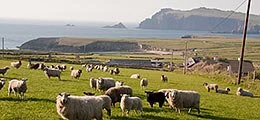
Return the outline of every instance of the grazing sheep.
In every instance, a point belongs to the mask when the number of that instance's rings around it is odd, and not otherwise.
[[[16,62],[11,62],[11,67],[17,68],[18,69],[22,64],[22,62],[20,60]]]
[[[63,65],[60,65],[60,70],[64,71],[65,69],[66,71],[67,67],[65,64],[61,64]]]
[[[140,79],[140,74],[133,74],[133,76],[132,74],[130,78],[139,79]]]
[[[148,80],[146,78],[142,78],[144,79],[140,80],[140,86],[143,87],[147,87],[148,85]]]
[[[140,98],[138,97],[130,97],[129,95],[125,94],[124,93],[121,99],[120,105],[123,115],[126,111],[127,115],[128,115],[131,109],[134,109],[137,114],[138,110],[141,112],[143,111],[142,104],[142,102]]]
[[[86,70],[88,72],[92,72],[93,67],[87,67]]]
[[[97,81],[97,89],[100,90],[106,91],[107,90],[112,87],[115,87],[115,80],[112,78],[99,78]]]
[[[123,86],[124,84],[124,82],[118,81],[116,81],[115,86],[115,87],[119,86]]]
[[[38,69],[42,70],[47,66],[43,63],[41,63],[38,68]]]
[[[89,82],[91,89],[92,87],[95,91],[97,88],[97,79],[95,79],[92,77],[91,77]]]
[[[7,66],[3,68],[0,68],[0,74],[2,74],[4,76],[8,69],[11,69]]]
[[[198,114],[200,114],[200,97],[199,93],[198,93],[194,91],[178,90],[173,90],[175,91],[171,91],[168,95],[170,101],[169,103],[172,108],[176,108],[176,111],[180,113],[181,109],[184,108],[189,108],[189,113],[193,107],[194,108],[198,110]]]
[[[57,112],[63,119],[74,120],[90,120],[94,119],[94,118],[98,120],[102,120],[103,112],[102,114],[102,110],[103,100],[102,99],[98,97],[88,96],[71,96],[70,94],[66,93],[60,93],[56,98],[56,106]]]
[[[82,70],[72,70],[71,73],[71,77],[78,79],[79,79],[80,75],[81,77]]]
[[[147,102],[149,102],[150,106],[153,107],[153,104],[157,102],[159,103],[159,107],[163,107],[161,106],[163,105],[165,100],[165,96],[163,92],[153,92],[145,91],[147,99]]]
[[[132,88],[128,86],[119,86],[117,87],[113,87],[108,89],[105,93],[105,95],[107,95],[112,99],[112,103],[114,107],[115,105],[116,102],[120,102],[121,98],[121,94],[130,94],[128,95],[132,96],[133,92]]]
[[[7,79],[1,78],[0,83],[0,90],[4,87],[6,80]]]
[[[248,90],[245,90],[240,87],[236,90],[238,91],[235,93],[239,96],[246,96],[253,97],[253,93]]]
[[[104,66],[103,68],[103,72],[107,72],[108,70],[108,66]]]
[[[109,70],[109,72],[111,75],[115,72],[113,70]]]
[[[85,68],[87,67],[87,64],[82,64],[82,67]]]
[[[102,108],[106,110],[107,111],[107,115],[110,116],[111,116],[111,105],[112,101],[110,97],[106,95],[100,95],[95,97],[99,97],[103,100],[103,104]],[[95,94],[93,93],[87,92],[82,92],[86,95],[88,96],[92,96]]]
[[[113,71],[115,72],[112,72],[116,75],[118,75],[120,72],[119,68],[117,66],[116,69],[115,67]]]
[[[210,84],[206,82],[205,83],[204,81],[203,86],[205,86],[205,88],[206,88],[209,93],[210,91],[211,90],[215,90],[217,93],[218,88],[218,84]]]
[[[228,94],[228,93],[230,90],[230,88],[226,88],[225,90],[221,89],[219,89],[215,92],[223,94]]]
[[[50,79],[50,77],[58,77],[59,80],[61,80],[60,75],[61,75],[61,71],[57,69],[49,68],[44,68],[44,70],[43,70],[47,77]]]
[[[20,80],[18,80],[14,79],[10,81],[9,80],[8,92],[8,96],[10,95],[13,90],[14,94],[15,96],[17,91],[18,95],[19,94],[21,99],[23,99],[24,95],[25,91],[26,93],[27,87],[26,83],[27,79],[23,78]]]
[[[40,64],[38,63],[32,64],[30,60],[27,66],[27,68],[31,69],[35,69],[35,70],[39,68]]]
[[[74,68],[72,65],[70,68],[71,72]]]
[[[163,75],[161,75],[161,80],[164,82],[168,82],[168,80],[167,76]]]

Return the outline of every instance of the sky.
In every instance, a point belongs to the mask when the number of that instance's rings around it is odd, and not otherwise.
[[[169,8],[181,10],[189,10],[195,8],[203,7],[212,8],[216,8],[224,10],[235,10],[235,8],[241,4],[245,0],[0,0],[0,19],[11,19],[34,20],[59,21],[68,21],[91,22],[140,22],[146,18],[151,17],[154,13],[158,12],[162,8]],[[250,13],[260,15],[260,7],[256,5],[260,5],[260,0],[252,0],[251,11]],[[246,11],[247,1],[238,11],[243,13]]]

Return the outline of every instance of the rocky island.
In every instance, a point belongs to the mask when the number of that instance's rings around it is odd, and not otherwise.
[[[127,28],[124,24],[120,22],[120,23],[110,26],[105,26],[102,28],[123,28],[123,29]]]

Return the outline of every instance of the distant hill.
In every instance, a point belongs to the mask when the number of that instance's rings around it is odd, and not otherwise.
[[[120,22],[121,23],[116,24],[112,26],[105,26],[102,28],[127,28],[124,24]]]
[[[139,28],[144,29],[167,29],[188,30],[197,30],[210,31],[217,32],[238,33],[242,33],[244,24],[244,19],[245,15],[244,13],[236,12],[230,17],[221,24],[215,29],[214,30],[212,29],[230,14],[234,11],[224,11],[217,9],[211,9],[202,7],[200,8],[184,11],[178,10],[174,10],[170,8],[161,9],[160,11],[154,14],[151,18],[147,18],[144,20],[139,24]],[[258,15],[250,15],[250,19],[248,31],[250,33],[255,33],[260,34],[260,16]]]
[[[39,38],[31,40],[25,43],[20,46],[20,49],[25,50],[30,50],[43,51],[50,52],[48,51],[63,52],[83,53],[86,52],[103,52],[122,51],[138,51],[141,49],[139,44],[136,42],[121,41],[113,40],[94,39],[82,38],[74,38],[62,37],[60,38]]]

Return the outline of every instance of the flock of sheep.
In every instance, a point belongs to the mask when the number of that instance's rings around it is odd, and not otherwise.
[[[85,96],[74,96],[67,93],[60,93],[56,98],[56,105],[57,113],[64,119],[69,119],[90,120],[94,118],[98,120],[102,120],[103,115],[102,111],[104,108],[107,112],[107,116],[111,116],[111,105],[115,106],[118,101],[123,115],[126,114],[128,115],[130,110],[133,109],[137,112],[143,112],[143,107],[141,98],[133,96],[133,89],[129,86],[124,85],[124,82],[117,81],[112,78],[95,78],[91,77],[89,80],[90,87],[95,90],[102,91],[104,92],[104,95],[95,96],[95,93],[88,92],[84,92]],[[189,112],[193,109],[197,109],[199,115],[200,113],[200,95],[198,92],[189,90],[165,89],[161,89],[157,91],[145,91],[147,101],[151,107],[158,102],[160,107],[162,107],[165,101],[167,102],[170,107],[180,113],[182,108],[188,108]],[[52,77],[56,77],[60,80],[62,71],[66,70],[66,65],[48,66],[38,63],[32,64],[30,60],[27,67],[30,69],[39,69],[43,70],[45,74],[48,78]],[[9,81],[8,92],[8,97],[11,92],[18,93],[22,100],[27,89],[26,80],[28,79],[22,78],[19,80],[14,79]],[[100,65],[82,65],[87,70],[85,71],[90,72],[94,69],[101,70],[105,72],[116,75],[120,73],[120,69],[118,68],[113,69],[109,70],[108,66]],[[216,93],[228,94],[231,88],[221,89],[218,88],[218,84],[214,84],[204,83],[203,85],[209,93],[211,90],[215,90]],[[129,77],[135,79],[140,79],[140,87],[148,87],[148,80],[145,78],[141,78],[140,74],[134,74]],[[242,96],[248,96],[253,97],[253,93],[247,90],[245,90],[239,87],[237,91],[237,95]],[[77,70],[70,66],[71,73],[71,77],[78,79],[81,76],[82,70]],[[16,62],[11,62],[11,67],[18,68],[23,64],[20,60]],[[8,69],[10,69],[9,67],[0,68],[0,73],[4,76]],[[1,78],[0,83],[0,90],[4,87],[6,80],[3,78]],[[168,82],[167,76],[161,75],[162,82]]]

